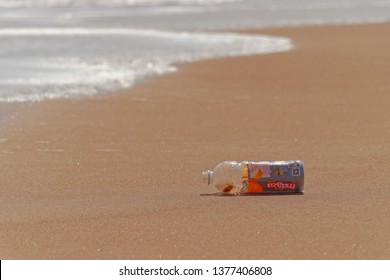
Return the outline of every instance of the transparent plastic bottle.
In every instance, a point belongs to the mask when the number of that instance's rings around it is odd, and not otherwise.
[[[202,178],[203,182],[216,187],[221,192],[227,194],[256,193],[302,193],[304,184],[304,163],[299,160],[292,160],[288,161],[276,161],[272,162],[264,161],[255,162],[251,161],[244,161],[240,162],[232,161],[225,161],[218,164],[213,171],[209,170],[202,172]]]

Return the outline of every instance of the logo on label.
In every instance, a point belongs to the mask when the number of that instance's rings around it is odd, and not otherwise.
[[[295,176],[300,176],[301,175],[300,170],[299,168],[296,168],[292,169],[292,175]]]
[[[291,182],[272,181],[268,181],[267,184],[267,188],[277,190],[287,190],[287,189],[291,190],[295,190],[296,188],[296,184]]]

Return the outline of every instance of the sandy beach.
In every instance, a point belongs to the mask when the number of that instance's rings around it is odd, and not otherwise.
[[[246,31],[252,33],[286,36],[292,39],[296,49],[290,52],[213,60],[180,65],[177,73],[148,80],[126,91],[91,98],[47,101],[41,103],[16,105],[14,117],[2,120],[0,142],[0,259],[390,259],[390,184],[388,178],[390,167],[390,78],[390,50],[389,24],[370,25],[306,27]],[[224,160],[284,160],[299,159],[305,162],[305,195],[279,196],[218,196],[213,188],[201,184],[200,173]]]

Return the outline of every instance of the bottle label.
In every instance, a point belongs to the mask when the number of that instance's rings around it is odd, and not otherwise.
[[[242,178],[244,187],[247,193],[259,193],[264,192],[268,193],[275,192],[302,192],[304,181],[304,165],[302,161],[297,160],[293,161],[260,162],[249,162],[243,165],[243,174]]]

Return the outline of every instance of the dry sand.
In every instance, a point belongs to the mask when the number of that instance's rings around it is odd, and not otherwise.
[[[217,60],[181,65],[178,73],[153,79],[125,92],[80,100],[62,100],[20,105],[15,118],[4,121],[1,125],[0,150],[0,259],[310,259],[390,259],[390,77],[390,24],[371,25],[291,28],[255,31],[251,32],[291,37],[296,47],[292,52]],[[224,160],[276,160],[301,158],[305,163],[305,194],[290,196],[244,196],[230,197],[210,195],[217,191],[200,183],[200,172]]]

